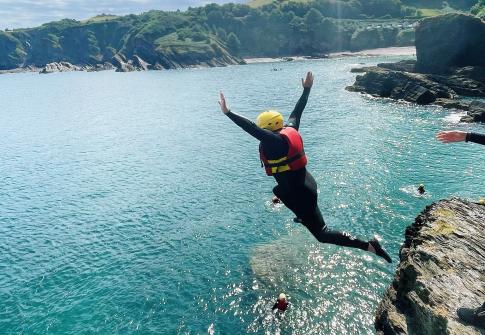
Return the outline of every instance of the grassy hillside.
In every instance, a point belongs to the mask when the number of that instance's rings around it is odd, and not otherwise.
[[[248,3],[251,7],[255,8],[270,4],[274,2],[281,4],[284,3],[294,2],[298,2],[303,3],[311,1],[309,0],[252,0]]]
[[[469,12],[471,7],[476,4],[479,0],[450,0],[446,1],[440,0],[357,0],[364,7],[369,5],[373,7],[380,6],[387,6],[393,3],[398,3],[402,11],[406,11],[406,8],[409,8],[416,13],[417,16],[422,17],[429,17],[456,12]],[[321,3],[327,2],[340,3],[343,8],[352,1],[348,0],[268,0],[250,0],[248,3],[251,7],[256,8],[271,4],[278,5],[293,3],[312,3],[310,2]]]
[[[42,66],[51,62],[65,61],[79,65],[93,65],[110,62],[117,53],[131,60],[135,55],[153,65],[158,64],[162,67],[169,67],[182,61],[185,65],[207,63],[214,58],[230,59],[231,55],[252,56],[320,55],[331,51],[413,44],[412,25],[414,11],[403,11],[396,0],[368,0],[363,4],[356,0],[319,0],[315,1],[284,1],[256,8],[243,4],[208,5],[179,12],[150,11],[139,15],[116,16],[103,14],[84,21],[64,20],[53,22],[34,28],[0,32],[0,70],[31,65]],[[386,5],[378,6],[373,1],[380,1]]]

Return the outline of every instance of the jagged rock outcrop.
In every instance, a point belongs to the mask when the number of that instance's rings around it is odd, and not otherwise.
[[[150,68],[151,64],[150,64],[146,62],[140,57],[136,55],[133,58],[133,65],[136,69],[146,71]]]
[[[462,123],[463,122],[484,122],[485,124],[485,104],[484,102],[476,101],[472,101],[469,105],[468,111],[467,115],[461,118]]]
[[[417,55],[417,71],[425,73],[447,73],[451,67],[462,67],[470,65],[477,66],[485,66],[485,23],[478,18],[470,15],[456,14],[445,15],[422,20],[416,29],[415,40]]]
[[[433,102],[439,98],[453,99],[456,94],[453,90],[430,79],[427,75],[405,72],[389,70],[389,69],[377,66],[378,67],[365,68],[366,74],[361,76],[357,76],[356,81],[352,86],[346,87],[350,91],[361,92],[370,94],[374,96],[391,98],[394,99],[399,99],[420,104],[428,104]]]
[[[64,72],[81,71],[84,69],[83,68],[79,66],[74,65],[68,62],[54,62],[48,64],[44,67],[40,71],[39,73],[44,74],[46,74],[58,72]]]
[[[377,66],[352,69],[352,72],[365,73],[356,77],[355,83],[346,90],[365,93],[378,97],[384,97],[421,104],[434,104],[441,105],[447,108],[454,108],[468,111],[468,115],[461,120],[468,122],[483,122],[483,105],[479,101],[473,102],[473,106],[468,102],[457,101],[453,103],[451,100],[464,96],[475,97],[485,97],[485,22],[467,15],[452,14],[425,20],[421,23],[424,27],[416,30],[416,38],[421,41],[417,46],[417,61],[409,60],[393,63],[378,64]],[[451,28],[446,25],[449,24],[460,33],[449,34],[449,40],[443,41],[444,35]],[[464,41],[453,40],[461,38],[463,33],[468,33],[472,36]],[[484,40],[482,44],[474,45],[472,41],[481,41],[482,37]],[[483,36],[477,36],[475,31],[482,31],[483,27]],[[462,28],[455,26],[461,22],[466,22]],[[436,41],[432,40],[432,30],[436,35]],[[456,42],[456,46],[452,48],[447,44]],[[457,50],[458,46],[462,48],[466,55]],[[451,49],[445,52],[442,48]],[[438,64],[433,67],[432,63]]]
[[[414,60],[405,60],[394,63],[380,63],[376,66],[383,68],[395,71],[407,72],[412,73],[416,72],[416,61]]]
[[[47,74],[59,72],[85,71],[91,72],[96,71],[112,70],[115,67],[110,63],[99,64],[93,65],[85,65],[81,66],[72,64],[68,62],[54,62],[48,64],[38,71],[41,74]]]
[[[461,307],[480,307],[485,301],[485,206],[460,199],[441,200],[429,206],[416,218],[415,223],[406,229],[405,240],[400,253],[400,262],[394,279],[377,309],[375,325],[378,334],[398,335],[439,335],[443,334],[470,335],[481,334],[479,329],[461,322],[455,311]]]
[[[129,62],[123,54],[116,54],[112,59],[112,63],[115,67],[116,68],[116,72],[128,72],[135,71],[135,67]]]

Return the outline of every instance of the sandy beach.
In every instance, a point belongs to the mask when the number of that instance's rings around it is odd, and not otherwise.
[[[409,46],[407,47],[396,47],[382,48],[363,50],[355,52],[348,51],[336,52],[328,54],[328,58],[352,57],[361,56],[412,56],[416,54],[416,48],[413,46]],[[290,60],[297,61],[301,60],[316,59],[312,57],[302,56],[292,56],[294,57],[258,58],[244,58],[247,64],[261,63],[282,62]]]

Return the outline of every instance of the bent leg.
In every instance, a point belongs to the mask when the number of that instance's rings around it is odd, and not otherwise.
[[[352,247],[367,251],[370,243],[353,237],[347,233],[329,230],[326,225],[317,204],[318,195],[316,182],[310,173],[306,172],[304,181],[302,185],[295,185],[291,191],[285,191],[279,184],[273,188],[273,192],[297,217],[302,223],[313,235],[319,242],[332,244],[347,247]]]
[[[324,243],[332,244],[341,246],[348,247],[356,248],[367,251],[369,246],[369,243],[356,238],[347,233],[338,231],[329,230],[326,225],[320,211],[317,206],[312,216],[306,216],[302,218],[303,223],[306,227],[313,235],[319,242]]]

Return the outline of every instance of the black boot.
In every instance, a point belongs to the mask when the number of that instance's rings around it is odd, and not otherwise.
[[[466,323],[474,326],[480,328],[485,329],[485,303],[480,307],[475,309],[465,308],[458,308],[457,313],[460,319]]]
[[[373,239],[368,242],[375,250],[377,255],[385,259],[388,263],[392,263],[392,260],[388,253],[384,250],[377,239]]]

